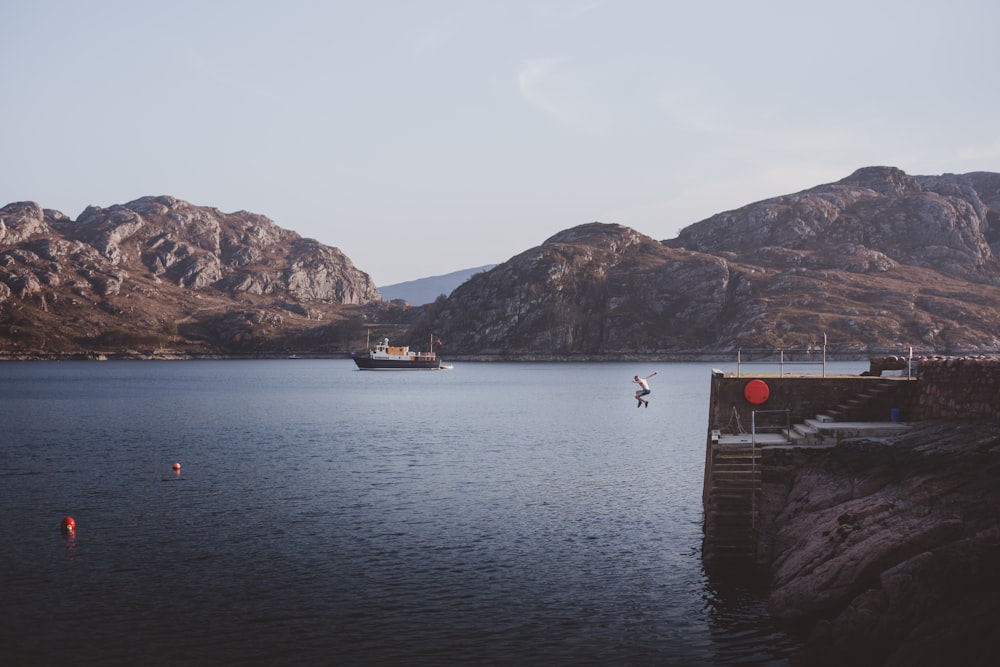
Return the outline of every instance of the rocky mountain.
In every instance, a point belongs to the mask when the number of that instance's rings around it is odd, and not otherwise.
[[[912,176],[892,167],[868,167],[836,182],[727,211],[683,229],[676,239],[660,241],[623,226],[596,222],[568,229],[459,285],[449,296],[418,307],[384,301],[370,278],[338,250],[281,228],[263,216],[246,212],[226,213],[167,197],[146,197],[107,208],[89,207],[76,220],[28,201],[0,208],[0,356],[17,357],[126,353],[142,355],[328,353],[359,348],[367,324],[396,340],[423,341],[429,330],[447,342],[447,355],[492,358],[619,358],[638,355],[716,354],[741,348],[813,347],[827,337],[835,354],[913,348],[922,353],[1000,352],[1000,173]]]
[[[834,349],[844,352],[907,347],[944,353],[1000,350],[1000,173],[912,177],[893,167],[866,167],[835,183],[747,205],[684,228],[675,240],[658,241],[620,225],[591,223],[562,232],[459,286],[445,303],[429,307],[422,322],[448,341],[449,353],[517,358],[528,356],[581,357],[733,350],[739,347],[806,347],[822,342],[825,333]]]
[[[89,207],[75,220],[31,202],[12,203],[0,209],[0,348],[10,355],[57,353],[94,354],[131,350],[225,353],[277,349],[313,337],[313,345],[332,346],[348,330],[355,338],[364,307],[382,300],[369,275],[357,269],[341,251],[276,226],[269,218],[244,211],[228,213],[163,196],[147,197],[107,208]]]

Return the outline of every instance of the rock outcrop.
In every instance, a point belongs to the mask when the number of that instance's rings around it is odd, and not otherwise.
[[[676,239],[659,242],[623,226],[596,222],[567,230],[459,286],[444,304],[433,304],[421,324],[443,335],[452,353],[504,356],[601,356],[732,350],[739,347],[805,347],[821,342],[825,333],[839,351],[899,350],[906,346],[943,353],[1000,351],[1000,174],[985,173],[925,177],[908,175],[893,167],[863,168],[841,181],[726,212],[685,228]]]
[[[561,232],[547,240],[542,246],[527,251],[485,273],[477,274],[456,289],[439,312],[435,312],[434,324],[448,342],[450,351],[503,354],[511,352],[544,355],[580,354],[603,355],[630,352],[650,352],[687,346],[690,339],[686,326],[700,320],[702,329],[712,327],[720,310],[741,292],[731,284],[725,260],[669,248],[633,230],[617,225],[593,223]],[[692,280],[701,288],[692,288]]]
[[[150,275],[183,287],[197,289],[212,287],[230,293],[287,294],[302,302],[358,305],[381,299],[369,275],[357,270],[341,251],[279,227],[266,217],[244,211],[227,214],[212,208],[195,206],[171,197],[145,197],[129,203],[106,208],[88,207],[74,223],[63,223],[57,227],[67,238],[85,243],[98,251],[113,267],[144,268]]]
[[[847,441],[826,452],[773,451],[767,455],[762,503],[763,533],[769,541],[773,578],[770,608],[776,618],[813,624],[807,642],[793,665],[987,665],[1000,655],[1000,568],[1000,434],[992,421],[937,421],[919,423],[907,434],[893,439]]]
[[[8,340],[7,353],[82,353],[105,350],[112,339],[123,349],[170,347],[175,350],[225,353],[282,348],[287,338],[359,313],[349,311],[382,303],[371,277],[356,268],[341,251],[281,228],[264,216],[242,211],[230,214],[163,196],[147,197],[107,208],[89,207],[75,220],[31,202],[12,203],[0,209],[0,302],[5,306],[0,321],[0,338]]]

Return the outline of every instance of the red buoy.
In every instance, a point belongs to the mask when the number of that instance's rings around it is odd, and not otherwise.
[[[768,386],[763,380],[755,379],[747,383],[744,389],[744,395],[747,401],[755,405],[763,404],[769,397],[770,391]]]
[[[75,520],[71,517],[65,517],[61,522],[61,529],[65,532],[75,532]]]
[[[181,467],[180,463],[174,463],[173,466],[172,465],[174,471],[180,471]]]

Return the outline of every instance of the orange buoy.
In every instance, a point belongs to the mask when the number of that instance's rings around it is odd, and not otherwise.
[[[174,471],[180,471],[181,467],[180,463],[174,463],[173,466],[172,465]]]
[[[762,380],[758,379],[754,379],[747,383],[744,389],[744,395],[747,401],[754,405],[758,405],[762,404],[768,400],[770,392],[768,385]]]
[[[75,532],[75,520],[71,517],[65,517],[61,522],[61,529],[65,532]]]

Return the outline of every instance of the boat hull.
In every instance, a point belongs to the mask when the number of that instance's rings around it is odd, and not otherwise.
[[[441,364],[439,359],[427,360],[411,360],[373,359],[368,357],[358,356],[354,356],[353,359],[359,370],[435,370],[439,369]]]

